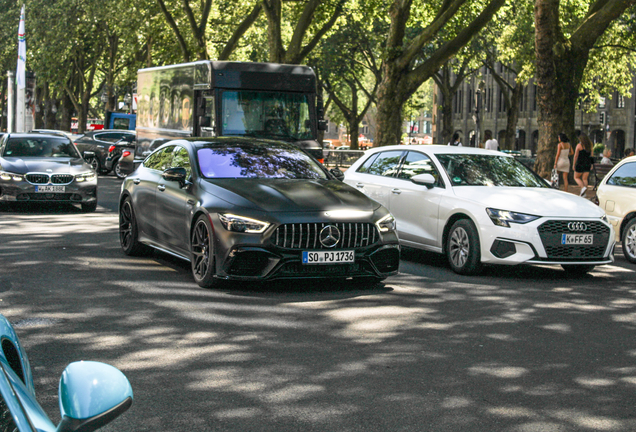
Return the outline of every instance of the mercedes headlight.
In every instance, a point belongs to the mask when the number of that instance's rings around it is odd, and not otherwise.
[[[81,182],[90,181],[94,180],[96,178],[96,174],[93,170],[88,172],[82,173],[75,175],[75,178],[77,182]]]
[[[7,181],[12,181],[10,180],[17,181],[22,181],[24,180],[24,176],[20,174],[13,173],[4,171],[0,171],[0,180]]]
[[[387,232],[394,231],[396,228],[396,222],[394,218],[391,214],[388,214],[376,222],[376,227],[377,226],[380,232]]]
[[[247,233],[262,233],[269,227],[269,223],[245,217],[229,214],[218,214],[223,227],[229,231]]]
[[[541,216],[538,216],[520,213],[510,211],[487,208],[486,210],[490,218],[495,225],[505,227],[510,227],[509,223],[513,223],[524,224],[536,220]]]

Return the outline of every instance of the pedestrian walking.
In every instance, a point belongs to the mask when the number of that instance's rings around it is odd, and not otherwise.
[[[486,130],[484,136],[485,134],[485,149],[492,150],[498,150],[498,144],[497,140],[492,137],[492,132],[488,130]]]
[[[574,153],[572,147],[566,134],[560,133],[557,138],[558,140],[557,150],[554,167],[558,171],[556,172],[562,173],[564,189],[567,193],[569,187],[568,180],[569,173],[570,169],[570,161],[569,157]]]
[[[450,141],[448,144],[448,145],[457,146],[462,146],[461,141],[459,135],[459,133],[455,132],[452,137],[451,143]]]
[[[581,133],[579,137],[579,142],[576,147],[573,161],[574,167],[574,178],[577,184],[581,187],[580,196],[584,196],[588,186],[588,180],[592,164],[592,159],[591,154],[592,148],[592,144],[587,134]]]

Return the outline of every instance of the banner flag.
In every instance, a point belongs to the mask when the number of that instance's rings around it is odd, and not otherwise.
[[[23,4],[21,11],[19,24],[18,35],[18,56],[17,71],[16,75],[17,85],[19,89],[24,89],[26,84],[25,74],[26,64],[26,50],[25,27],[25,5]]]

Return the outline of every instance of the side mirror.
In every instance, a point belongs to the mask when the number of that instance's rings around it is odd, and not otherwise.
[[[90,151],[86,151],[84,152],[83,153],[83,157],[85,160],[95,158],[95,152]]]
[[[326,131],[328,126],[328,122],[325,120],[319,120],[317,126],[319,131]]]
[[[344,174],[338,167],[330,169],[330,172],[337,180],[342,181],[344,180]]]
[[[186,169],[182,167],[172,167],[165,170],[162,175],[163,178],[168,181],[175,181],[179,183],[181,187],[185,186],[187,173]]]
[[[414,176],[409,179],[414,183],[420,185],[426,186],[429,189],[435,186],[436,181],[432,174],[419,174]]]
[[[132,405],[133,395],[131,385],[123,373],[114,367],[103,363],[90,361],[73,362],[65,368],[59,383],[59,401],[62,420],[58,426],[57,432],[91,432],[107,424],[122,414]]]

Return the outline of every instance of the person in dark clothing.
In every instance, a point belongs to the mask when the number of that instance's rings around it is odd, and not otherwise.
[[[581,187],[580,196],[584,196],[588,186],[588,180],[592,164],[592,158],[591,154],[592,148],[592,144],[587,134],[581,133],[579,137],[579,142],[576,147],[573,161],[574,167],[574,179],[579,186]]]

